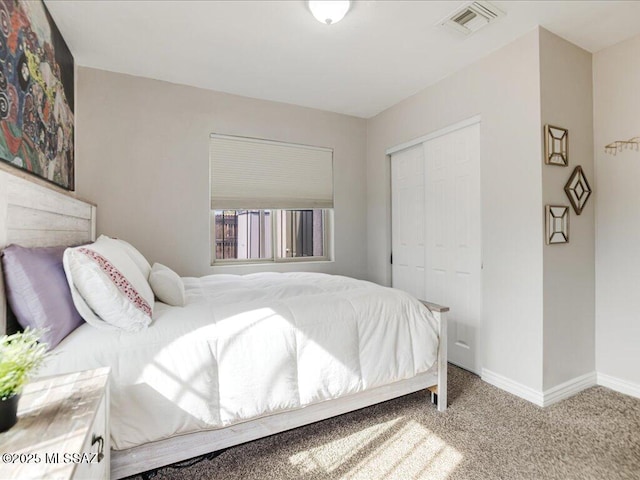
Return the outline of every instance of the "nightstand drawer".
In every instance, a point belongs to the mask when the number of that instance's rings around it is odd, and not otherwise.
[[[107,394],[104,395],[96,413],[96,417],[83,446],[79,457],[81,461],[77,465],[72,478],[79,480],[91,479],[94,480],[105,480],[109,478],[109,453],[110,449],[107,422]]]

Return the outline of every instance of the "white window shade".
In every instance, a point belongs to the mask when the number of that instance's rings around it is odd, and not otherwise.
[[[298,145],[247,138],[218,135],[213,134],[210,141],[211,209],[280,209],[333,208],[333,153],[331,149]]]

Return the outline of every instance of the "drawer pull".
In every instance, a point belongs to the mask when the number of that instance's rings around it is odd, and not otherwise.
[[[91,444],[92,446],[98,443],[98,462],[101,462],[104,457],[104,440],[103,436],[97,436],[93,433]]]

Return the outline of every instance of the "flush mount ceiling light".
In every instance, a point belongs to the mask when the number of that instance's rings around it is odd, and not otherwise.
[[[350,1],[346,0],[333,0],[317,1],[311,0],[308,2],[310,11],[316,19],[322,23],[329,25],[339,22],[346,14],[350,7]]]

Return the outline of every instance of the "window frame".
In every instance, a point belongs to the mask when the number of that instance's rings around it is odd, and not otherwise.
[[[323,236],[323,256],[279,257],[278,255],[280,244],[278,243],[280,235],[279,230],[281,211],[292,211],[309,210],[305,208],[256,209],[247,209],[243,208],[238,210],[246,210],[261,211],[268,210],[272,212],[270,216],[271,226],[271,258],[233,259],[216,259],[216,252],[215,219],[216,210],[210,209],[210,238],[211,266],[229,266],[303,263],[333,262],[333,208],[322,208],[322,214]],[[223,211],[232,209],[220,209]]]

